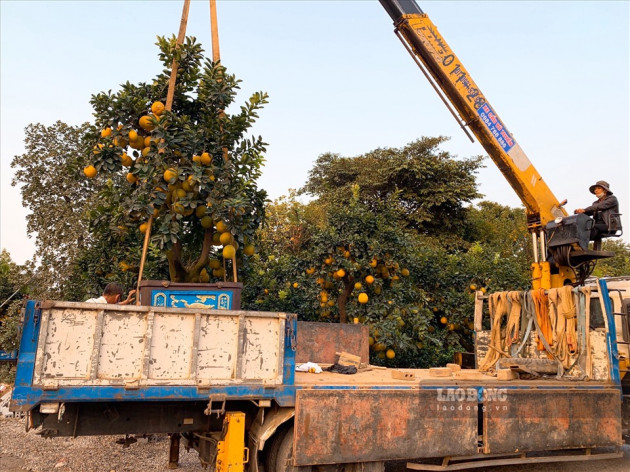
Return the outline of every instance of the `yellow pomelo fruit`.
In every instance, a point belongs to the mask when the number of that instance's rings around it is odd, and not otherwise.
[[[129,167],[133,165],[133,161],[132,158],[125,153],[124,152],[121,156],[122,165],[126,167]]]
[[[139,123],[140,127],[147,131],[152,131],[155,127],[152,117],[145,115],[140,118]]]
[[[202,227],[207,229],[212,227],[213,222],[211,217],[209,216],[203,216],[200,221]]]
[[[225,232],[221,234],[220,239],[220,243],[224,245],[225,246],[229,245],[232,241],[232,237],[231,233],[227,232]]]
[[[126,176],[126,180],[130,183],[133,184],[138,180],[136,176],[132,173],[128,173]]]
[[[218,221],[216,224],[216,228],[218,232],[223,233],[227,231],[228,229],[226,224],[222,221]]]
[[[375,280],[373,276],[371,275],[369,275],[365,277],[365,280],[367,284],[372,284],[374,281]]]
[[[165,181],[169,182],[170,183],[174,183],[177,177],[177,173],[174,169],[170,168],[165,171],[163,176]]]
[[[245,245],[243,249],[243,253],[248,256],[250,256],[254,255],[255,251],[255,249],[254,245],[248,244],[249,245]]]
[[[365,293],[361,293],[360,295],[359,293],[358,299],[359,303],[364,304],[368,302],[369,298],[367,294]]]
[[[195,214],[198,218],[202,218],[206,213],[207,211],[207,207],[202,205],[198,206],[197,206],[195,210]],[[210,220],[210,225],[212,224],[212,220]]]
[[[231,259],[235,256],[236,250],[234,246],[228,245],[223,248],[222,254],[224,259]]]
[[[153,114],[158,116],[162,115],[165,110],[165,106],[162,102],[158,101],[157,101],[152,104],[151,109],[151,110]]]
[[[95,167],[91,165],[89,165],[83,169],[84,174],[89,178],[93,178],[97,175],[97,171]]]
[[[130,137],[130,145],[133,149],[140,150],[145,147],[144,146],[144,139],[141,135],[136,135],[136,137],[132,139]]]
[[[104,138],[111,136],[112,132],[112,129],[108,127],[108,128],[103,129],[101,132],[101,137]]]
[[[395,351],[392,349],[388,349],[386,352],[386,358],[389,359],[394,359],[395,357]]]
[[[205,152],[201,154],[200,159],[200,160],[202,164],[207,166],[208,164],[209,166],[212,161],[212,159],[210,155],[206,152]]]
[[[143,223],[139,226],[139,229],[141,233],[145,233],[147,230],[149,226],[147,222]]]

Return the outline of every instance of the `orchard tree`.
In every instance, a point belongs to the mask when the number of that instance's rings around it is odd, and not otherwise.
[[[89,136],[93,131],[88,122],[76,127],[58,121],[51,126],[35,123],[25,127],[25,153],[14,157],[10,166],[16,169],[11,185],[20,187],[23,206],[31,211],[27,216],[27,231],[30,236],[36,235],[35,243],[37,256],[43,263],[38,270],[38,288],[46,287],[47,292],[41,295],[52,298],[64,296],[67,281],[72,274],[74,262],[89,245],[89,225],[86,218],[86,208],[95,205],[97,188],[104,183],[104,179],[87,180],[81,177],[88,156]]]
[[[9,352],[19,347],[19,338],[21,322],[20,311],[24,297],[32,293],[29,283],[33,277],[32,271],[25,265],[19,265],[12,261],[9,252],[3,249],[0,253],[0,305],[3,305],[0,309],[0,349]],[[15,371],[11,363],[0,363],[0,383],[13,383]]]
[[[397,354],[409,350],[415,351],[427,333],[429,319],[434,314],[426,307],[426,294],[416,283],[415,272],[408,267],[418,267],[416,236],[405,229],[405,222],[384,203],[373,212],[358,200],[360,190],[355,187],[353,197],[343,206],[322,205],[318,200],[303,205],[293,198],[282,199],[267,207],[265,226],[259,231],[260,251],[248,267],[256,283],[248,285],[244,292],[244,302],[254,308],[268,310],[295,311],[300,315],[300,319],[346,323],[362,323],[370,326],[370,343],[376,359],[393,361]]]
[[[351,200],[353,184],[360,187],[359,201],[372,211],[376,210],[380,202],[391,201],[392,208],[407,222],[409,228],[424,234],[441,237],[445,240],[457,242],[462,232],[461,222],[466,218],[464,204],[479,197],[475,174],[482,165],[482,156],[461,160],[440,149],[440,145],[446,141],[446,137],[423,137],[401,148],[380,148],[356,157],[349,158],[329,153],[321,155],[317,160],[302,191],[334,205],[343,205]]]
[[[613,252],[614,256],[611,258],[603,259],[598,262],[593,274],[598,277],[627,276],[630,274],[630,244],[626,243],[620,239],[609,238],[604,240],[601,250]]]
[[[117,93],[106,92],[93,96],[91,101],[100,134],[93,136],[92,163],[83,170],[88,178],[106,175],[116,177],[125,176],[126,184],[103,196],[104,205],[100,212],[110,219],[109,225],[138,235],[147,231],[148,223],[152,218],[152,243],[166,253],[171,281],[206,282],[212,277],[224,280],[224,260],[235,262],[254,253],[252,238],[262,219],[266,192],[258,189],[256,182],[260,175],[266,146],[261,137],[246,137],[246,133],[258,117],[258,112],[267,101],[267,94],[257,92],[231,114],[240,82],[219,63],[204,59],[202,48],[190,37],[178,46],[174,37],[169,40],[158,37],[159,56],[166,69],[151,82],[134,85],[127,81]],[[173,104],[170,111],[165,109],[171,65],[174,57],[179,64]]]
[[[112,281],[123,282],[128,288],[135,285],[140,254],[137,238],[124,227],[119,228],[111,224],[111,218],[105,212],[104,202],[108,202],[106,212],[121,213],[121,209],[112,204],[112,195],[120,195],[114,190],[127,183],[123,175],[99,176],[92,179],[84,179],[83,170],[92,154],[90,143],[96,133],[95,129],[87,123],[74,127],[58,120],[54,125],[30,124],[25,131],[25,153],[14,158],[11,164],[16,170],[12,185],[20,187],[23,205],[30,210],[27,220],[28,235],[35,235],[36,254],[39,264],[31,263],[35,279],[31,285],[32,297],[81,301],[101,294],[105,285]],[[164,258],[159,258],[153,245],[150,249],[153,256],[145,269],[146,276],[163,277]],[[100,231],[91,231],[95,225]]]

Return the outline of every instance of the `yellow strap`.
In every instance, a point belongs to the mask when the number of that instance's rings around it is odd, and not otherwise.
[[[487,371],[493,368],[500,357],[508,357],[503,344],[501,334],[501,325],[503,318],[508,314],[508,303],[507,292],[497,292],[489,296],[489,308],[491,323],[491,330],[489,348],[480,366],[480,371]]]

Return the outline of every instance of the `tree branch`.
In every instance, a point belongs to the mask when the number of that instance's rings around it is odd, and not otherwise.
[[[209,254],[212,246],[212,232],[210,229],[206,229],[204,234],[204,238],[200,255],[198,259],[193,263],[189,270],[192,273],[200,271],[208,262],[209,258]]]

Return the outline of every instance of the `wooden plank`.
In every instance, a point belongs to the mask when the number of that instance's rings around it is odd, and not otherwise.
[[[482,331],[483,302],[483,294],[481,291],[477,291],[475,295],[474,312],[474,331]]]
[[[453,371],[450,369],[446,367],[436,367],[434,368],[429,368],[429,375],[432,377],[450,377],[453,375]]]
[[[415,373],[411,372],[407,372],[398,370],[392,370],[391,373],[392,378],[402,380],[403,380],[411,381],[416,379]]]
[[[338,357],[337,364],[344,366],[354,366],[359,368],[361,363],[361,357],[356,355],[351,354],[347,352],[343,351],[344,352],[337,352],[336,354]]]

